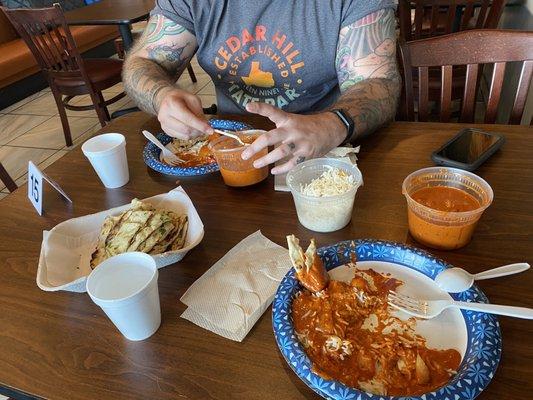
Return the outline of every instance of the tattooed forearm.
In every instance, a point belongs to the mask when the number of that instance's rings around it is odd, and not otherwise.
[[[336,64],[339,83],[342,94],[339,100],[334,107],[345,109],[355,121],[357,137],[365,136],[393,119],[397,105],[397,101],[400,93],[400,79],[396,63],[396,22],[393,10],[388,9],[376,12],[365,17],[346,27],[341,30],[337,50]]]
[[[151,18],[143,35],[128,54],[125,61],[123,71],[123,80],[126,92],[133,98],[142,110],[153,114],[157,114],[162,97],[166,91],[173,88],[178,77],[182,73],[193,54],[196,48],[196,38],[181,26],[160,15],[156,15]]]

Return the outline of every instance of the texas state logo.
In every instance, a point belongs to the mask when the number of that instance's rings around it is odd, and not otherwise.
[[[244,108],[250,102],[264,102],[283,109],[303,93],[302,86],[303,82],[299,75],[305,65],[300,52],[292,41],[283,32],[277,31],[269,32],[265,26],[258,24],[252,32],[244,28],[239,35],[234,35],[226,39],[220,46],[214,60],[214,64],[219,72],[217,76],[219,81],[223,81],[226,85],[219,85],[235,103]]]

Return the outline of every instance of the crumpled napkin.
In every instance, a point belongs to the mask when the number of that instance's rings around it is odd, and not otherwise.
[[[291,262],[287,250],[271,241],[257,231],[240,242],[215,264],[190,287],[180,300],[189,307],[180,317],[226,338],[237,341],[242,341],[272,301],[280,282],[291,267]]]
[[[338,147],[333,149],[323,157],[330,158],[341,159],[352,164],[357,165],[357,155],[359,152],[360,146],[355,148],[351,147]],[[281,175],[276,175],[275,178],[274,189],[277,191],[283,191],[288,192],[290,190],[286,183],[286,173]],[[281,164],[287,160],[282,160],[275,165]]]

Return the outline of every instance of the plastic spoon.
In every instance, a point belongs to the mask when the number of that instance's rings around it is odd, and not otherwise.
[[[447,269],[442,272],[436,277],[435,281],[439,287],[448,292],[453,293],[461,292],[467,290],[471,287],[475,280],[479,280],[495,278],[515,274],[528,270],[531,266],[527,263],[515,263],[485,271],[477,274],[471,274],[463,269],[459,268],[455,268]]]

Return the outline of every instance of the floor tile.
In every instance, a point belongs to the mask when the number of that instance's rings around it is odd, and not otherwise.
[[[208,84],[211,80],[209,76],[204,74],[200,75],[196,75],[198,81],[194,84],[187,73],[185,71],[178,81],[178,87],[182,89],[190,92],[195,93],[200,90]]]
[[[8,113],[11,112],[16,109],[39,97],[43,95],[45,93],[38,92],[36,93],[31,95],[19,101],[19,102],[15,103],[8,107],[1,110],[0,111],[0,112],[4,113]]]
[[[215,95],[215,87],[213,82],[211,80],[207,85],[202,88],[197,94],[202,95]]]
[[[55,150],[17,147],[4,146],[0,148],[0,160],[10,175],[16,182],[19,185],[18,179],[27,173],[28,161],[32,161],[37,165],[44,161],[56,152]],[[5,187],[4,183],[0,183],[0,190],[3,190]]]
[[[0,200],[7,196],[10,193],[8,192],[0,192]],[[6,400],[7,398],[7,397],[0,395],[0,400]]]
[[[122,82],[119,83],[103,91],[104,95],[104,98],[108,99],[110,97],[105,95],[108,94],[112,93],[116,94],[120,93],[124,91],[124,87]]]
[[[15,115],[7,114],[5,115],[0,115],[0,145],[4,145],[13,140],[49,119],[49,116],[23,115]]]
[[[65,147],[65,150],[71,150],[75,148],[83,143],[90,138],[97,132],[101,129],[101,125],[98,123],[91,128],[89,129],[80,136],[77,138],[73,140],[73,146],[69,147]]]
[[[49,166],[60,159],[65,155],[69,153],[69,150],[60,150],[53,154],[48,158],[39,164],[39,168],[42,170],[46,169]]]
[[[217,104],[217,101],[216,96],[212,95],[198,95],[200,98],[202,102],[202,105],[204,108],[209,107],[213,104]]]
[[[55,116],[31,130],[9,143],[10,146],[29,147],[34,147],[59,150],[66,146],[61,121],[59,116]],[[69,123],[73,140],[77,138],[94,126],[100,122],[96,118],[68,117]]]
[[[108,110],[110,114],[120,109],[126,108],[126,104],[132,100],[127,96],[108,106]],[[67,114],[69,117],[92,117],[97,118],[96,110],[92,110],[82,111],[75,111],[67,110]],[[91,105],[91,100],[89,95],[80,96],[71,104],[76,105]],[[111,98],[115,95],[111,93],[103,97],[107,100]]]
[[[53,96],[51,92],[47,92],[43,94],[11,112],[13,114],[24,114],[37,115],[52,116],[58,113],[58,109]]]

